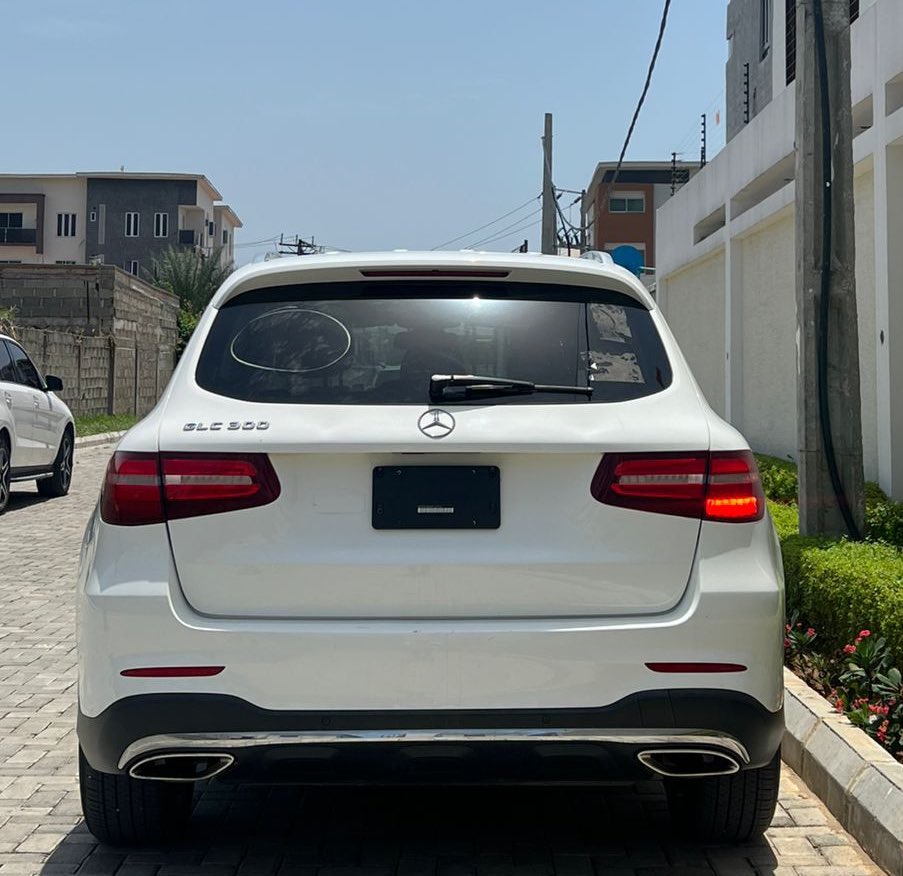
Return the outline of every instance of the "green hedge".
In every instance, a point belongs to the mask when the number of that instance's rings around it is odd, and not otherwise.
[[[756,454],[756,459],[763,488],[767,497],[775,502],[784,503],[796,503],[798,496],[798,483],[797,468],[795,463],[775,457],[760,454]]]
[[[868,482],[865,486],[865,534],[867,539],[903,547],[903,502],[895,502],[888,497],[877,484]],[[757,454],[756,458],[764,491],[770,501],[769,505],[780,535],[783,535],[778,520],[790,518],[781,516],[780,506],[792,506],[795,510],[798,493],[798,479],[796,465],[792,462],[775,457]]]
[[[903,657],[903,554],[893,546],[883,544],[841,541],[832,544],[795,546],[791,551],[791,565],[796,562],[797,594],[800,613],[819,633],[824,648],[839,648],[853,640],[860,630],[867,629],[886,637],[889,648],[899,662]]]
[[[798,531],[798,509],[795,505],[769,501],[769,509],[782,546],[788,617],[797,614],[818,631],[819,650],[828,651],[840,648],[854,639],[861,629],[867,629],[886,638],[890,650],[898,661],[903,660],[903,552],[893,544],[874,542],[853,542],[800,535]],[[870,538],[880,532],[887,536],[886,541],[896,540],[903,531],[903,518],[898,516],[901,503],[891,502],[875,485],[869,485],[867,499],[867,520],[871,514]]]

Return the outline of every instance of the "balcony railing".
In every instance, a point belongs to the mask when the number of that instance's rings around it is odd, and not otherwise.
[[[21,245],[36,245],[36,229],[22,228],[16,227],[8,228],[0,227],[0,244]]]

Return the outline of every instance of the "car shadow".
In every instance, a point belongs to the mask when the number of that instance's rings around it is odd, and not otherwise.
[[[67,873],[113,874],[123,866],[130,872],[169,874],[196,872],[209,876],[276,874],[311,876],[317,870],[335,876],[390,876],[470,876],[487,873],[497,876],[591,876],[603,873],[713,873],[718,864],[746,860],[760,873],[770,873],[778,864],[766,840],[739,847],[687,843],[673,836],[660,783],[650,782],[630,787],[595,789],[547,788],[429,788],[389,789],[371,788],[303,789],[292,787],[233,786],[212,781],[196,796],[189,836],[164,846],[122,849],[96,843],[81,822],[63,839],[44,866],[46,876]]]
[[[43,496],[36,491],[30,491],[26,489],[18,489],[13,485],[7,507],[4,514],[14,513],[17,510],[21,510],[50,501],[52,497],[47,497]]]

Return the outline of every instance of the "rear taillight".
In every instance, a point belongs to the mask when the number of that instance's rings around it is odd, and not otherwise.
[[[748,522],[762,519],[766,507],[755,461],[750,451],[701,451],[665,453],[609,453],[605,455],[593,479],[591,490],[593,497],[602,503],[637,510],[725,522]]]
[[[164,520],[159,462],[159,455],[152,453],[115,452],[108,465],[100,499],[101,517],[105,522],[120,525],[138,525],[158,523]]]
[[[109,463],[100,501],[101,517],[105,522],[118,525],[141,525],[257,507],[274,501],[280,494],[279,481],[266,454],[216,454],[140,453],[116,452]]]

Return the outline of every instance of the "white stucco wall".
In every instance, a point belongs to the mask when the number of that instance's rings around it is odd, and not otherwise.
[[[709,403],[717,413],[724,415],[724,379],[723,366],[725,350],[723,333],[711,330],[712,325],[724,325],[724,256],[722,251],[668,277],[663,311],[700,387]]]
[[[85,214],[86,192],[86,180],[73,176],[44,177],[38,176],[17,178],[0,175],[0,193],[23,194],[44,194],[44,254],[37,254],[34,247],[0,247],[0,259],[16,259],[26,263],[53,263],[58,260],[70,260],[83,263],[85,250],[85,229],[87,218]],[[77,215],[75,237],[57,237],[57,213],[73,213]],[[17,205],[17,209],[25,214],[23,220],[26,226],[34,227],[34,205]]]
[[[874,234],[874,175],[870,169],[856,176],[854,182],[855,216],[856,280],[860,359],[860,384],[863,438],[863,458],[866,479],[878,481],[877,402],[877,362],[875,338],[876,334],[875,287]]]
[[[695,292],[699,302],[684,301],[685,312],[702,314],[703,326],[683,325],[681,331],[691,344],[704,333],[721,334],[723,349],[712,343],[708,361],[693,363],[712,397],[716,363],[722,377],[724,406],[728,418],[746,434],[755,448],[785,456],[796,455],[796,378],[794,220],[795,88],[779,85],[772,101],[724,149],[657,212],[656,262],[661,304],[671,320],[678,320],[668,299],[675,284],[685,287],[687,273],[721,252],[722,275],[701,275],[708,287]],[[867,479],[877,480],[885,490],[903,501],[903,295],[903,111],[898,90],[903,79],[903,0],[869,0],[861,3],[859,19],[851,26],[851,89],[858,120],[853,139],[857,300],[858,308],[864,468]],[[712,308],[712,295],[720,290],[725,298],[721,308]],[[714,231],[713,215],[724,223]],[[697,357],[709,348],[697,345]]]
[[[740,269],[742,288],[742,413],[737,424],[755,449],[786,458],[797,447],[796,424],[796,319],[794,221],[792,214],[785,210],[779,219],[742,239],[742,263]]]

